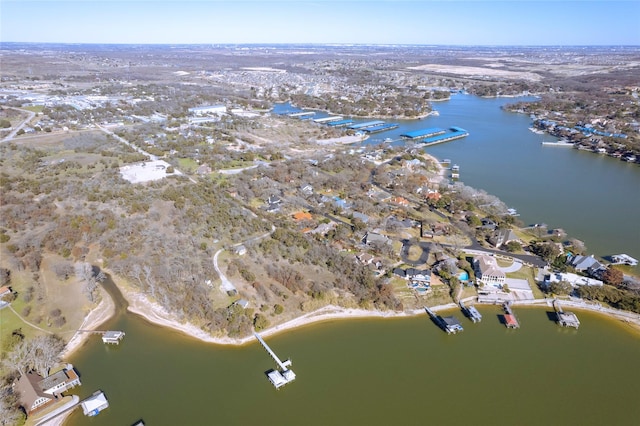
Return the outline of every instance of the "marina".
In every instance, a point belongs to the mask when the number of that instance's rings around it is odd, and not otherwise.
[[[464,138],[470,134],[464,129],[454,126],[447,130],[435,127],[417,130],[403,133],[399,136],[406,140],[420,141],[421,144],[428,146],[446,142],[457,139]]]
[[[566,327],[572,327],[576,329],[579,329],[580,322],[577,317],[577,315],[572,312],[564,312],[559,302],[556,298],[553,303],[556,314],[557,321],[559,325]]]
[[[354,123],[354,121],[350,119],[344,119],[342,120],[329,122],[327,123],[326,124],[332,127],[345,127],[353,123]]]
[[[429,315],[433,322],[444,331],[448,334],[455,334],[458,332],[463,331],[463,328],[459,321],[454,316],[450,316],[444,317],[437,315],[431,310],[425,306],[424,308]]]
[[[400,135],[403,138],[413,140],[417,140],[443,134],[447,132],[443,129],[439,128],[428,128],[407,132]]]
[[[261,337],[258,333],[254,333],[254,335],[268,353],[276,362],[280,368],[280,370],[271,370],[267,372],[267,376],[276,389],[277,389],[295,380],[296,376],[294,372],[288,368],[292,363],[290,359],[283,362],[278,357]]]
[[[373,121],[369,121],[350,125],[350,126],[347,127],[352,130],[364,130],[364,129],[376,127],[385,124],[385,122],[380,120],[375,120]]]
[[[369,127],[362,129],[365,133],[371,134],[378,133],[398,128],[400,126],[396,123],[384,123],[386,124],[376,125],[378,126]]]
[[[329,117],[320,118],[316,119],[313,119],[314,122],[322,124],[322,123],[327,124],[331,122],[342,121],[344,117],[340,116],[331,116]]]
[[[313,111],[302,111],[301,112],[297,112],[286,114],[290,117],[295,118],[310,118],[315,115],[315,112]]]
[[[480,322],[482,320],[482,316],[479,311],[474,307],[476,306],[471,305],[467,307],[462,301],[461,302],[460,300],[459,305],[464,315],[468,318],[474,323]]]

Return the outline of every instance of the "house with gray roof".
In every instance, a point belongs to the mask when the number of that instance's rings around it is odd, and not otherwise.
[[[594,272],[600,269],[603,269],[604,267],[601,263],[596,260],[593,255],[588,256],[576,255],[569,258],[569,265],[573,267],[577,271],[586,271],[588,270]]]
[[[373,232],[367,232],[363,238],[361,243],[368,245],[384,245],[389,244],[391,240],[387,236]]]
[[[491,244],[493,244],[496,248],[500,248],[502,246],[507,244],[512,241],[518,241],[519,239],[511,229],[498,229],[494,233],[490,239]]]

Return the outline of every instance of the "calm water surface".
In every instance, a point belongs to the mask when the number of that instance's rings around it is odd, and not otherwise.
[[[582,325],[579,331],[562,329],[548,319],[545,309],[516,309],[522,328],[508,331],[498,322],[496,307],[480,307],[484,321],[473,325],[456,312],[466,329],[460,335],[446,336],[425,315],[406,319],[338,321],[307,327],[266,339],[280,358],[291,357],[297,380],[276,392],[263,373],[275,365],[257,342],[241,348],[208,345],[148,323],[132,315],[121,315],[107,327],[126,330],[126,339],[117,347],[103,345],[96,336],[71,360],[82,374],[81,396],[86,396],[96,389],[103,389],[112,406],[95,418],[86,418],[78,410],[69,421],[73,425],[129,425],[141,417],[147,425],[257,425],[360,425],[419,424],[458,425],[468,422],[481,425],[514,424],[636,425],[640,414],[637,398],[640,370],[633,366],[640,357],[640,338],[623,325],[586,312],[578,312]]]
[[[640,369],[633,367],[640,357],[640,336],[625,325],[591,313],[577,311],[582,323],[579,331],[562,329],[549,320],[545,308],[515,309],[522,326],[519,330],[506,330],[498,321],[495,307],[480,307],[485,319],[479,325],[463,321],[464,333],[447,337],[424,316],[406,319],[339,321],[301,328],[266,340],[281,358],[291,357],[298,380],[276,392],[263,373],[276,366],[257,342],[238,349],[204,344],[174,332],[149,324],[134,315],[121,313],[104,328],[126,330],[126,338],[119,347],[106,346],[95,336],[71,359],[82,375],[83,386],[76,391],[84,398],[97,389],[104,390],[112,406],[95,418],[86,418],[77,410],[68,423],[72,425],[130,425],[142,417],[147,425],[354,425],[425,424],[448,425],[471,424],[637,425],[640,414],[636,396],[640,388]],[[640,259],[640,228],[636,225],[640,210],[640,168],[617,160],[565,148],[541,147],[542,136],[528,132],[529,117],[502,111],[499,107],[513,99],[481,99],[470,96],[454,96],[452,101],[434,104],[441,116],[412,122],[401,122],[401,128],[374,137],[381,139],[419,128],[459,126],[471,131],[468,138],[428,148],[437,158],[448,158],[460,165],[463,182],[496,195],[520,212],[524,223],[548,223],[586,241],[589,250],[599,255],[625,252]]]

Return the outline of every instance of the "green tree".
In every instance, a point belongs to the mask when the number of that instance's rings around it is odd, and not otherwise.
[[[269,322],[266,316],[260,313],[257,313],[254,318],[254,327],[256,331],[260,331],[263,330],[268,327],[269,323]]]
[[[571,293],[573,289],[570,283],[569,283],[565,281],[560,281],[558,282],[554,282],[549,285],[549,292],[558,295],[566,295]]]

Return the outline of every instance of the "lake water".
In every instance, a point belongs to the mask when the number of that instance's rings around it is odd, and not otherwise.
[[[280,390],[274,389],[263,372],[276,366],[257,341],[241,349],[204,344],[179,334],[150,324],[132,315],[120,315],[108,328],[126,330],[127,336],[119,346],[105,346],[96,335],[72,361],[82,375],[81,397],[102,388],[112,405],[96,418],[85,418],[78,409],[70,420],[71,425],[130,425],[141,417],[147,425],[341,425],[494,424],[635,425],[640,414],[637,398],[640,370],[633,366],[640,357],[640,338],[622,324],[585,312],[578,312],[582,324],[578,331],[561,328],[549,319],[545,309],[514,309],[521,322],[521,330],[508,330],[498,322],[496,307],[479,307],[485,319],[474,325],[456,312],[466,331],[450,337],[438,329],[425,315],[402,319],[336,321],[310,326],[266,339],[274,351],[283,359],[291,357],[297,379]]]
[[[524,224],[545,223],[551,228],[563,228],[570,236],[585,241],[588,252],[600,257],[624,253],[640,260],[640,166],[606,156],[564,147],[542,146],[541,141],[555,141],[553,137],[535,134],[529,131],[531,120],[527,115],[507,112],[500,107],[521,100],[534,100],[534,98],[483,98],[459,94],[452,96],[451,100],[432,104],[439,114],[420,120],[385,120],[401,124],[397,129],[373,135],[366,143],[382,142],[386,138],[399,140],[402,133],[423,128],[459,126],[469,131],[469,137],[425,148],[427,152],[440,159],[449,159],[460,166],[460,180],[466,184],[497,196],[511,208],[516,208]],[[640,266],[629,271],[640,276]],[[289,104],[282,104],[277,110],[290,108]],[[328,116],[320,112],[317,117]],[[369,121],[357,118],[356,122]]]
[[[122,312],[102,328],[125,330],[126,336],[120,346],[106,346],[94,335],[71,360],[82,375],[83,386],[74,390],[84,397],[101,388],[112,405],[96,418],[86,418],[77,410],[68,421],[72,425],[130,425],[140,418],[148,425],[339,425],[494,424],[636,425],[640,414],[637,396],[640,371],[634,365],[640,357],[640,335],[623,324],[589,312],[576,311],[582,324],[578,331],[559,328],[542,308],[515,308],[521,323],[520,330],[507,330],[499,323],[497,307],[479,307],[484,321],[473,325],[455,310],[466,331],[450,337],[435,327],[425,315],[401,319],[336,321],[310,326],[266,339],[274,351],[283,359],[291,357],[297,380],[276,392],[264,374],[276,365],[256,342],[241,348],[204,344],[173,331],[154,326],[136,316]],[[525,223],[544,222],[585,240],[590,250],[600,255],[623,252],[640,258],[637,219],[640,203],[637,191],[640,174],[637,166],[571,149],[541,147],[542,136],[528,132],[528,117],[504,112],[498,107],[513,100],[455,96],[452,101],[435,104],[441,116],[404,124],[397,134],[412,128],[461,126],[471,132],[469,137],[427,149],[438,158],[448,158],[460,165],[463,182],[495,194],[520,212]]]

